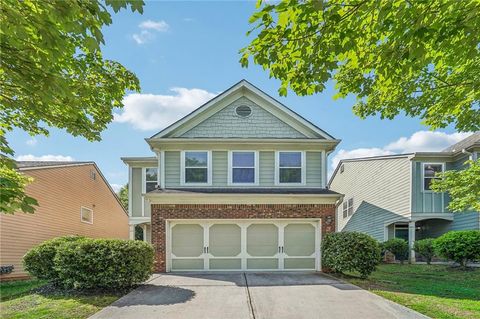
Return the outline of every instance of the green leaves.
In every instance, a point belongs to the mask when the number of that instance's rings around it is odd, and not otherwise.
[[[9,187],[8,191],[2,192],[2,201],[0,209],[5,212],[20,210],[32,213],[35,202],[24,193],[24,187],[29,180],[16,172],[8,156],[13,156],[13,151],[7,144],[5,134],[17,127],[33,135],[41,134],[48,135],[48,127],[60,128],[75,136],[82,136],[91,141],[101,140],[100,134],[113,119],[113,109],[123,107],[122,99],[126,91],[140,91],[139,81],[135,75],[117,62],[103,59],[100,46],[104,41],[102,27],[111,24],[112,20],[107,7],[111,7],[115,12],[130,7],[133,12],[142,12],[144,3],[136,0],[106,0],[105,5],[100,1],[65,1],[5,0],[0,13],[1,29],[0,59],[3,65],[0,71],[1,92],[0,97],[0,142],[2,161],[0,169],[1,183]]]
[[[383,118],[392,119],[400,113],[421,118],[424,124],[433,129],[442,128],[452,124],[460,131],[475,131],[480,129],[480,2],[474,0],[416,1],[413,5],[407,1],[388,0],[345,2],[341,0],[304,2],[285,0],[273,5],[263,3],[250,18],[256,36],[249,45],[241,50],[240,64],[246,68],[250,59],[268,71],[270,76],[281,80],[280,95],[286,95],[288,87],[300,95],[309,95],[323,91],[326,81],[335,80],[338,98],[354,93],[358,98],[353,110],[360,117],[379,115]]]

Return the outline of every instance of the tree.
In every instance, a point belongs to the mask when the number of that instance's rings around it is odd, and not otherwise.
[[[281,80],[279,94],[285,96],[289,88],[299,95],[309,95],[324,91],[326,82],[333,79],[337,91],[336,98],[354,94],[357,99],[353,107],[354,114],[362,118],[378,114],[382,118],[392,119],[401,114],[421,118],[423,123],[433,129],[444,128],[452,124],[460,131],[476,131],[480,129],[480,2],[476,0],[413,1],[405,0],[329,0],[309,1],[285,0],[275,4],[260,1],[249,22],[254,26],[246,35],[255,34],[255,38],[241,51],[240,61],[243,67],[248,67],[250,58],[269,72],[270,76]],[[478,191],[473,184],[461,184],[461,180],[469,180],[468,169],[463,177],[456,184],[452,178],[450,185],[472,195],[467,197],[478,201]],[[456,194],[451,192],[454,202]]]
[[[454,212],[461,212],[469,210],[480,211],[480,159],[475,161],[470,160],[465,163],[468,167],[460,171],[448,171],[438,174],[439,179],[433,179],[431,189],[437,192],[449,192],[451,199],[448,206],[448,209]]]
[[[129,207],[128,201],[129,203],[128,192],[128,183],[121,187],[121,188],[117,194],[123,207],[128,210],[128,205]]]
[[[102,27],[112,24],[110,9],[116,12],[129,6],[133,12],[143,12],[143,1],[127,0],[63,1],[5,0],[0,11],[1,34],[0,53],[1,66],[0,77],[1,86],[0,99],[0,185],[9,185],[9,192],[2,192],[2,212],[12,213],[18,208],[25,212],[33,212],[36,201],[26,195],[24,187],[27,181],[23,175],[15,170],[14,153],[5,136],[7,132],[17,128],[25,131],[32,135],[42,134],[49,135],[49,127],[60,128],[75,136],[82,136],[91,141],[101,140],[100,133],[113,118],[113,108],[123,107],[122,100],[126,90],[140,91],[138,78],[118,62],[104,59],[100,47],[104,42]]]

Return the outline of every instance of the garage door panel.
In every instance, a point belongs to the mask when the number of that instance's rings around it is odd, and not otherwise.
[[[202,226],[198,224],[179,224],[172,227],[172,253],[177,257],[199,257],[203,254],[204,242],[204,230]]]
[[[210,259],[209,262],[209,269],[216,270],[241,270],[241,258],[236,258],[234,259]]]
[[[277,258],[247,258],[247,269],[252,270],[274,270],[279,268],[279,259]]]
[[[235,257],[241,253],[241,229],[239,225],[235,224],[214,224],[209,227],[209,252],[212,256],[217,257]]]
[[[315,269],[315,258],[285,258],[284,261],[284,268],[287,269]]]
[[[172,269],[175,270],[203,270],[204,268],[204,260],[202,259],[173,259],[172,262]]]
[[[279,241],[278,227],[273,224],[253,224],[248,226],[247,231],[247,253],[251,256],[256,256],[261,257],[268,256],[272,256],[276,255],[278,251]]]
[[[284,231],[284,251],[286,255],[291,256],[311,256],[315,251],[315,228],[312,224],[306,223],[300,224],[294,223],[296,224],[290,224],[285,226]]]

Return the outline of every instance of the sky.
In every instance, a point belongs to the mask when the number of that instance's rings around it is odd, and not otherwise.
[[[101,48],[105,58],[118,61],[138,76],[142,88],[140,93],[127,94],[124,99],[125,109],[115,109],[115,119],[102,134],[101,142],[89,142],[80,137],[73,137],[63,130],[51,129],[50,136],[31,136],[17,129],[7,136],[16,153],[17,160],[62,160],[95,161],[113,188],[117,190],[128,181],[128,169],[119,158],[125,156],[154,156],[143,138],[149,137],[242,79],[247,80],[335,137],[342,140],[329,160],[330,173],[341,158],[359,157],[419,151],[430,151],[441,150],[467,136],[467,133],[456,133],[453,128],[432,132],[419,119],[399,116],[393,120],[384,120],[374,116],[363,120],[352,114],[352,106],[355,102],[355,97],[333,100],[335,90],[331,82],[323,93],[301,98],[290,91],[287,97],[278,97],[279,80],[269,78],[267,71],[251,63],[249,68],[242,68],[239,63],[239,50],[253,40],[245,35],[250,27],[248,19],[255,9],[255,2],[146,2],[143,15],[124,10],[112,16],[113,23],[103,29],[106,44]]]

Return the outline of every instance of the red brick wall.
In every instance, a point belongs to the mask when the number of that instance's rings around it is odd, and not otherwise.
[[[322,234],[335,231],[335,204],[254,204],[250,205],[244,204],[181,204],[174,205],[160,204],[153,204],[151,212],[151,226],[152,244],[154,245],[156,258],[155,267],[155,271],[160,272],[165,272],[166,268],[166,250],[165,233],[166,219],[269,219],[280,219],[291,218],[295,219],[306,218],[322,218]]]

